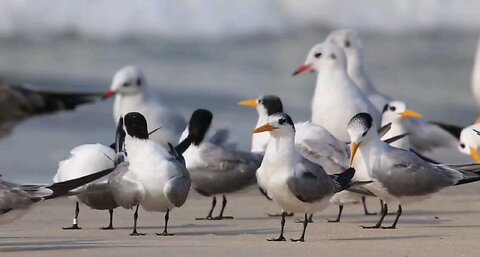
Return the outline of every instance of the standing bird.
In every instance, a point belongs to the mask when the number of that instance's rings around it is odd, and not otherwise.
[[[327,37],[326,41],[333,43],[344,50],[347,60],[347,66],[348,74],[358,88],[362,90],[379,111],[382,111],[383,107],[394,99],[393,98],[379,91],[374,85],[364,67],[363,48],[361,40],[358,34],[353,30],[335,30]],[[410,119],[405,121],[405,126],[414,149],[423,153],[430,152],[437,148],[456,148],[461,127],[455,125],[447,124],[440,122],[431,122],[425,119]]]
[[[394,229],[402,213],[402,205],[428,198],[442,189],[452,186],[468,183],[480,180],[480,176],[476,174],[461,170],[465,167],[459,165],[453,168],[443,164],[432,164],[422,159],[415,154],[409,151],[393,147],[380,140],[379,136],[376,132],[372,117],[367,113],[359,113],[352,118],[348,125],[347,129],[351,139],[351,154],[350,167],[356,168],[356,176],[357,180],[372,180],[373,183],[363,186],[385,202],[381,218],[375,226],[363,226],[363,228],[380,228],[384,218],[388,211],[387,203],[398,204],[397,215],[394,222],[391,226],[381,228]],[[472,167],[470,164],[469,169],[479,171],[480,166]]]
[[[200,194],[208,197],[212,196],[212,205],[206,217],[197,219],[216,220],[234,217],[223,215],[227,203],[226,194],[234,193],[256,183],[256,178],[255,174],[262,161],[262,155],[254,153],[246,152],[230,149],[221,145],[212,140],[205,140],[205,136],[210,127],[213,115],[210,111],[202,109],[197,109],[192,115],[188,128],[188,136],[182,141],[191,144],[184,153],[186,166],[191,175],[192,187]],[[215,207],[217,195],[222,195],[223,200],[221,209],[218,216],[212,218],[212,213]]]
[[[112,172],[114,168],[110,168],[74,179],[48,185],[22,185],[10,182],[0,179],[0,224],[9,223],[21,218],[33,205],[35,203],[40,201],[54,198],[70,194],[72,190],[102,177]]]
[[[304,241],[305,234],[308,223],[308,215],[322,210],[328,206],[329,200],[334,194],[347,188],[351,185],[351,179],[354,175],[355,171],[350,169],[338,175],[328,175],[321,166],[307,160],[300,162],[295,161],[295,151],[294,147],[295,127],[291,117],[284,113],[278,113],[269,116],[267,123],[255,129],[252,133],[257,133],[269,131],[271,136],[261,165],[257,172],[257,180],[258,184],[274,202],[278,204],[282,209],[281,232],[279,237],[268,241],[286,241],[283,235],[284,229],[286,212],[304,213],[303,231],[300,239],[290,239],[293,241]]]
[[[300,66],[293,74],[294,76],[306,71],[313,70],[318,72],[315,91],[312,102],[312,122],[325,128],[337,138],[345,142],[349,141],[349,136],[345,129],[351,117],[360,112],[369,112],[372,116],[375,124],[378,128],[381,121],[381,117],[380,113],[361,90],[356,86],[347,73],[347,61],[344,51],[337,45],[327,42],[315,45],[308,54],[304,65]]]
[[[167,147],[169,143],[173,144],[177,142],[185,128],[186,122],[182,116],[177,110],[162,99],[154,92],[147,89],[147,83],[144,74],[138,67],[132,66],[127,66],[117,71],[114,75],[110,90],[103,95],[103,100],[115,96],[113,116],[116,123],[121,116],[125,116],[128,112],[139,112],[146,118],[148,126],[148,131],[158,130],[150,136],[151,139]]]
[[[156,235],[168,236],[172,235],[167,231],[170,211],[176,207],[181,207],[186,201],[189,191],[191,183],[190,176],[185,166],[181,151],[177,152],[170,144],[170,150],[158,143],[149,139],[147,127],[147,120],[143,115],[137,112],[131,112],[125,115],[124,119],[126,131],[125,148],[128,157],[128,161],[119,165],[112,174],[109,179],[109,186],[117,203],[124,208],[131,209],[136,206],[134,217],[134,226],[133,231],[130,235],[134,236],[143,235],[137,232],[137,228],[138,210],[140,205],[147,211],[156,212],[165,212],[165,224],[163,233],[159,233]]]
[[[76,178],[87,175],[99,170],[114,168],[115,151],[110,147],[100,144],[85,144],[76,147],[69,152],[71,154],[69,158],[59,162],[58,169],[52,181],[56,183]],[[110,224],[103,229],[109,229],[113,228],[112,222],[113,210],[118,206],[114,200],[113,196],[107,186],[107,179],[90,183],[77,190],[78,194],[68,197],[75,201],[75,216],[71,227],[64,227],[64,229],[82,229],[78,226],[79,206],[79,201],[94,209],[109,210],[110,214]]]

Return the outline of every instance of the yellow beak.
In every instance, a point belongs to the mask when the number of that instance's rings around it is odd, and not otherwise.
[[[406,118],[412,118],[419,119],[423,118],[423,115],[420,114],[412,110],[408,109],[406,109],[401,115],[401,117]]]
[[[277,128],[267,123],[257,128],[252,132],[253,134],[258,133],[269,131],[271,131]]]
[[[480,163],[480,156],[478,152],[477,148],[470,147],[470,153],[471,157],[476,163]]]
[[[258,103],[257,99],[250,99],[252,100],[247,100],[239,102],[238,104],[241,106],[252,108],[256,108],[258,104]]]
[[[352,167],[353,161],[356,153],[360,145],[361,144],[353,143],[352,141],[351,148],[351,155],[350,159],[349,166]]]

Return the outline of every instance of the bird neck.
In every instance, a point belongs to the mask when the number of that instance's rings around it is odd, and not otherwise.
[[[270,137],[270,133],[254,133],[256,134],[252,134],[252,137],[251,152],[258,153],[262,153],[266,151],[266,148]],[[266,115],[259,115],[258,121],[257,122],[256,127],[259,127],[263,125],[267,122],[268,116]]]
[[[391,127],[389,131],[382,137],[382,140],[388,139],[399,135],[407,133],[407,131],[405,128],[404,124],[404,120],[400,119],[396,119],[391,121],[384,121],[382,118],[382,125],[384,125],[391,122]],[[389,145],[394,147],[399,148],[406,150],[410,150],[411,147],[408,135],[391,143]]]
[[[264,162],[268,165],[273,165],[283,167],[289,167],[293,164],[294,142],[294,136],[270,136],[270,140],[268,142],[267,148],[264,157]]]

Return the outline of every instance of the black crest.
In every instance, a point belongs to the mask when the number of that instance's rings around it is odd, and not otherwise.
[[[191,139],[193,144],[196,145],[200,144],[203,140],[211,124],[213,116],[211,112],[205,109],[196,109],[198,110],[194,111],[190,119],[189,124],[189,133],[188,137]]]
[[[124,121],[127,132],[130,136],[141,139],[148,139],[148,135],[147,122],[144,116],[141,114],[137,112],[131,112],[127,114],[126,114],[124,118]]]
[[[274,95],[265,95],[260,98],[261,103],[265,106],[268,115],[273,115],[271,114],[279,113],[283,112],[283,106],[281,100],[278,96]]]
[[[350,120],[349,125],[350,126],[354,124],[359,125],[363,127],[367,130],[371,128],[373,123],[373,120],[370,114],[366,113],[358,113]]]

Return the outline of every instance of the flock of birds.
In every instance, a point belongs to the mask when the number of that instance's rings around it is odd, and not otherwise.
[[[113,116],[117,126],[113,145],[87,144],[78,146],[71,150],[69,158],[60,162],[52,185],[22,185],[0,180],[0,223],[11,222],[21,217],[35,202],[66,195],[75,202],[75,215],[72,225],[63,229],[80,229],[78,221],[80,202],[96,210],[109,210],[109,225],[102,229],[113,229],[113,211],[118,207],[135,209],[132,236],[144,235],[136,230],[140,205],[145,211],[165,213],[164,231],[158,235],[169,236],[168,223],[171,211],[185,204],[191,187],[202,196],[212,197],[211,207],[205,217],[199,219],[215,220],[233,218],[224,215],[228,195],[256,184],[261,193],[276,204],[281,212],[281,231],[279,237],[268,240],[285,241],[284,233],[285,217],[294,213],[304,214],[302,235],[296,241],[304,241],[307,226],[312,220],[312,214],[325,209],[330,203],[339,206],[338,217],[328,222],[339,222],[345,205],[363,201],[366,214],[370,214],[365,206],[365,197],[379,198],[382,208],[379,221],[374,226],[362,226],[371,229],[375,228],[394,229],[402,213],[402,205],[425,199],[445,188],[480,181],[480,164],[446,165],[427,158],[425,154],[437,148],[459,148],[461,152],[471,155],[474,162],[480,162],[480,156],[477,150],[480,139],[480,121],[466,128],[425,120],[421,114],[407,108],[406,104],[377,90],[363,66],[362,42],[354,30],[338,30],[332,32],[325,41],[314,46],[307,55],[306,62],[293,72],[294,76],[309,71],[318,73],[315,91],[313,95],[311,121],[297,123],[284,111],[281,99],[274,95],[264,95],[252,100],[241,101],[239,105],[257,109],[258,119],[253,131],[251,151],[240,151],[229,140],[228,130],[223,129],[209,132],[213,116],[207,109],[196,109],[187,122],[175,108],[147,89],[146,77],[138,67],[126,66],[114,75],[110,90],[102,95],[102,99],[114,97]],[[10,89],[16,97],[24,97],[22,104],[30,101],[18,91],[36,94],[37,105],[51,101],[48,109],[52,111],[85,103],[95,95],[57,94],[52,101],[52,93],[45,94],[18,87]],[[391,226],[381,226],[389,207],[397,207],[396,219]],[[216,217],[213,213],[218,197],[222,197],[221,209]],[[43,107],[31,113],[42,113]],[[10,96],[10,101],[19,102]]]

